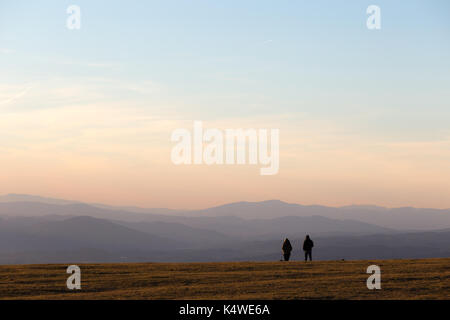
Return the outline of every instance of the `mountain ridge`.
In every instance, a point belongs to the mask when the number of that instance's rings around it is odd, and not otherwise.
[[[196,218],[201,217],[237,217],[243,219],[269,219],[287,216],[321,216],[333,219],[344,220],[354,220],[386,228],[402,230],[430,230],[450,228],[450,209],[436,209],[407,207],[387,208],[377,206],[357,205],[338,207],[331,207],[316,205],[305,205],[289,203],[278,200],[269,200],[258,202],[241,201],[199,210],[182,210],[141,208],[133,207],[115,207],[106,205],[90,204],[59,199],[47,198],[36,196],[30,196],[30,201],[22,201],[27,199],[27,195],[14,196],[0,196],[0,215],[7,215],[8,212],[21,215],[25,213],[46,214],[62,212],[67,215],[69,211],[74,215],[87,215],[96,217],[123,220],[125,216],[127,220],[160,220],[168,222],[179,222],[188,217]],[[19,206],[20,202],[25,207],[29,204],[34,203],[36,208],[25,209],[21,214],[14,205]],[[62,210],[56,210],[49,207],[45,208],[44,206],[60,205]]]

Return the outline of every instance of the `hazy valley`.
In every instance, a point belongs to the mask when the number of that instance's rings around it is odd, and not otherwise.
[[[312,258],[324,260],[384,259],[450,257],[450,210],[403,208],[393,209],[365,206],[354,206],[337,208],[318,206],[303,206],[274,200],[255,203],[243,202],[197,211],[185,211],[164,209],[123,208],[22,195],[0,196],[0,264],[9,264],[87,262],[140,262],[153,261],[157,262],[262,261],[280,260],[282,240],[288,236],[294,243],[293,259],[301,258],[301,242],[306,234],[310,234],[316,243]]]

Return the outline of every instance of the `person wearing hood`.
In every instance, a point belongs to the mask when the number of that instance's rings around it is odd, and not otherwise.
[[[303,250],[305,254],[305,263],[307,260],[309,256],[310,261],[312,261],[312,249],[314,246],[314,244],[312,240],[311,240],[309,235],[307,235],[304,241],[303,246]]]
[[[286,238],[283,243],[282,249],[283,253],[284,261],[289,261],[292,249],[292,246],[288,238]]]

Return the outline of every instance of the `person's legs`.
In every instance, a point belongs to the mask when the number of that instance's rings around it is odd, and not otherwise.
[[[305,261],[307,261],[308,257],[308,255],[311,262],[312,260],[312,251],[306,251],[305,256]]]
[[[305,263],[307,261],[308,255],[308,251],[303,252],[305,253]]]
[[[285,261],[289,261],[290,255],[290,253],[285,253],[284,255],[284,259]]]

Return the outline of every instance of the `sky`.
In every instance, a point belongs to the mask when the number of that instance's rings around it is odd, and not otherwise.
[[[202,208],[237,201],[257,201],[277,199],[295,203],[332,205],[371,204],[393,207],[404,206],[450,208],[450,1],[236,1],[231,0],[105,1],[99,0],[43,1],[0,0],[0,194],[21,193],[108,204],[187,209]],[[171,161],[171,133],[178,128],[191,129],[195,120],[203,121],[205,127],[223,130],[230,128],[280,129],[280,165],[278,175],[260,176],[259,165],[176,165]],[[378,5],[381,10],[381,30],[369,30],[366,25],[368,5]],[[66,25],[69,5],[77,5],[81,10],[81,29],[71,31]]]

